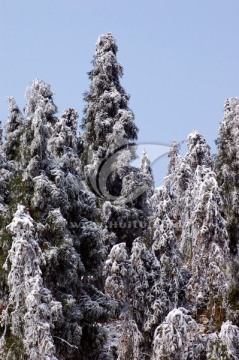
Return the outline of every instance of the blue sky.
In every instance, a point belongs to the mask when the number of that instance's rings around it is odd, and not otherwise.
[[[82,95],[89,87],[87,73],[91,68],[91,62],[95,49],[95,44],[98,36],[110,31],[117,39],[119,49],[118,58],[124,68],[122,83],[127,92],[131,94],[130,106],[134,112],[137,125],[140,129],[139,141],[143,143],[155,143],[170,144],[173,140],[180,141],[185,140],[189,132],[196,129],[202,133],[212,148],[212,152],[216,151],[214,141],[217,137],[219,124],[223,117],[223,106],[225,98],[239,96],[239,19],[239,0],[163,0],[150,0],[146,1],[132,0],[40,0],[0,0],[0,120],[6,121],[8,114],[6,96],[14,96],[21,109],[25,104],[24,93],[27,85],[34,79],[38,78],[50,83],[55,94],[55,101],[60,113],[67,107],[77,108],[81,118],[84,105]],[[154,171],[158,183],[165,173],[166,159],[160,161]]]

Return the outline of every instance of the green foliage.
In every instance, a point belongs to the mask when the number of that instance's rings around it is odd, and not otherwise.
[[[228,302],[230,307],[235,311],[239,311],[239,286],[232,286],[229,291],[228,296]]]
[[[6,342],[4,348],[4,352],[3,356],[4,356],[3,360],[8,360],[6,359],[13,360],[27,360],[25,353],[24,345],[21,339],[11,334],[10,329],[8,329],[6,338]]]
[[[6,199],[6,203],[9,207],[11,214],[15,212],[18,204],[21,204],[29,208],[30,200],[33,195],[33,189],[29,183],[28,181],[24,181],[22,177],[22,171],[19,171],[19,172],[13,175],[10,180],[8,184],[9,194],[8,198]]]

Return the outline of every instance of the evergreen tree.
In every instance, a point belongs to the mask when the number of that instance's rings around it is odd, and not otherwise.
[[[191,258],[192,238],[192,231],[191,227],[194,202],[192,193],[195,180],[195,172],[198,165],[204,165],[210,167],[213,165],[212,158],[210,154],[210,149],[202,135],[198,132],[194,130],[193,132],[189,134],[187,142],[187,152],[184,157],[180,156],[177,144],[174,143],[169,155],[170,159],[168,174],[165,180],[165,184],[169,189],[173,205],[173,214],[174,222],[179,243],[179,247],[180,251],[185,258]]]
[[[224,106],[224,118],[219,129],[219,137],[216,142],[218,146],[218,152],[216,160],[216,167],[217,179],[220,187],[220,191],[223,201],[224,216],[226,220],[229,239],[229,246],[232,257],[232,286],[229,293],[229,299],[234,315],[238,323],[239,309],[237,300],[239,292],[239,265],[238,261],[239,227],[238,193],[239,189],[238,170],[238,137],[239,123],[238,119],[239,109],[239,99],[237,98],[226,99]]]
[[[6,228],[11,220],[11,215],[9,207],[7,203],[10,197],[9,184],[11,180],[15,175],[15,166],[7,160],[3,145],[0,145],[0,199],[0,313],[3,308],[7,306],[7,286],[6,273],[2,269],[4,263],[11,245],[11,240]]]
[[[239,179],[238,175],[239,163],[238,150],[239,128],[239,99],[237,98],[226,99],[224,106],[224,118],[219,129],[219,137],[217,141],[218,151],[216,164],[217,176],[223,198],[225,215],[227,220],[227,227],[229,235],[230,246],[230,250],[234,255],[238,255],[239,223]]]
[[[104,198],[101,202],[102,208],[102,219],[107,230],[115,233],[119,242],[125,241],[130,248],[134,239],[145,234],[145,226],[140,226],[147,223],[147,202],[148,194],[152,188],[152,179],[142,170],[131,166],[130,162],[135,156],[135,146],[134,142],[137,138],[137,128],[134,122],[134,115],[128,106],[129,96],[120,84],[120,79],[123,74],[123,70],[116,57],[117,49],[116,41],[111,33],[99,37],[96,47],[96,51],[93,61],[93,70],[88,74],[91,81],[90,90],[85,96],[86,108],[82,126],[84,130],[83,136],[84,144],[84,151],[81,157],[84,167],[84,171],[90,187],[98,196]]]
[[[4,149],[7,157],[10,160],[14,160],[16,157],[19,161],[20,153],[19,149],[20,143],[20,138],[22,134],[23,128],[23,117],[21,112],[19,108],[14,99],[14,98],[10,97],[8,98],[9,104],[9,109],[10,115],[8,120],[6,124],[6,140],[4,145]]]
[[[152,360],[163,359],[161,360],[173,359],[178,360],[195,359],[205,359],[205,355],[202,336],[198,333],[198,326],[194,319],[190,316],[185,308],[179,308],[177,309],[173,309],[166,317],[164,322],[157,327],[154,337],[153,350]]]
[[[41,172],[46,170],[47,164],[46,152],[47,142],[51,134],[52,126],[56,120],[55,114],[57,109],[53,101],[53,93],[49,85],[37,79],[31,84],[28,87],[25,95],[27,100],[27,104],[25,109],[26,117],[24,132],[21,138],[21,162],[25,172],[25,176],[31,177],[31,179],[40,174]]]
[[[55,348],[53,339],[51,333],[51,328],[53,328],[53,322],[62,318],[62,303],[53,300],[50,292],[43,285],[42,273],[40,267],[43,260],[43,255],[36,239],[34,228],[33,219],[28,215],[24,213],[24,206],[18,204],[18,209],[14,216],[13,221],[7,227],[13,236],[13,242],[4,266],[7,271],[10,262],[10,270],[8,276],[8,283],[10,291],[7,308],[3,311],[2,315],[5,326],[4,334],[2,338],[2,351],[6,342],[6,330],[9,323],[11,324],[11,334],[18,339],[20,343],[22,342],[26,352],[27,358],[32,359],[55,360]],[[4,358],[10,358],[17,359],[17,354],[12,348],[6,349]],[[10,308],[15,310],[8,314]]]
[[[106,276],[105,286],[107,293],[117,300],[121,303],[121,310],[122,328],[120,338],[118,344],[118,359],[122,359],[125,354],[131,358],[135,358],[136,354],[139,359],[149,359],[151,350],[152,340],[152,333],[157,323],[161,321],[166,310],[168,302],[167,295],[164,291],[164,285],[160,276],[161,270],[159,262],[152,252],[148,250],[142,239],[138,238],[133,243],[132,249],[130,255],[127,251],[125,242],[118,244],[113,247],[105,264],[104,272]]]
[[[178,307],[179,299],[180,283],[182,282],[181,275],[181,256],[178,249],[178,245],[173,220],[173,207],[171,197],[166,186],[160,186],[157,190],[151,200],[153,205],[153,236],[152,251],[159,261],[161,266],[161,278],[164,288],[164,290],[168,297],[168,304],[165,308],[164,315],[173,308]]]
[[[207,346],[207,354],[208,358],[217,359],[227,360],[234,359],[238,359],[239,355],[239,330],[237,326],[233,325],[230,321],[227,321],[222,324],[221,329],[219,333],[213,333],[209,335]]]
[[[210,315],[208,319],[209,325],[207,325],[213,329],[225,319],[227,308],[227,297],[230,284],[230,262],[228,244],[228,238],[225,221],[222,215],[222,203],[215,174],[212,170],[204,165],[198,165],[196,172],[196,177],[193,192],[194,204],[191,227],[192,233],[192,251],[191,264],[192,276],[187,286],[187,295],[196,310],[197,314],[208,312]]]
[[[187,142],[187,145],[188,151],[186,155],[186,159],[192,170],[195,171],[198,165],[204,165],[208,167],[212,167],[213,165],[212,157],[210,153],[210,148],[208,144],[206,143],[205,139],[198,131],[194,130],[193,132],[189,134]]]
[[[93,61],[93,70],[88,74],[91,81],[90,91],[85,96],[85,100],[87,104],[82,126],[84,130],[85,149],[84,154],[85,173],[91,184],[94,179],[101,182],[96,184],[98,195],[119,195],[120,189],[121,175],[116,170],[120,164],[120,161],[123,156],[124,162],[123,166],[126,167],[134,156],[134,147],[132,146],[137,138],[137,129],[134,123],[134,115],[128,106],[129,96],[120,84],[120,78],[123,74],[123,68],[118,62],[116,56],[118,49],[114,37],[109,33],[99,37],[96,47],[96,52]],[[100,179],[98,179],[100,170],[106,161],[106,174],[102,173]],[[107,182],[107,176],[111,175],[110,181]],[[116,194],[113,191],[117,190]]]

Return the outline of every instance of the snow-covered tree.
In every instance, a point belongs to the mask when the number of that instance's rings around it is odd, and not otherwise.
[[[151,336],[156,324],[162,320],[168,302],[167,295],[165,294],[160,275],[160,264],[156,257],[149,251],[141,238],[137,238],[133,243],[132,249],[130,254],[127,253],[126,244],[122,243],[118,244],[113,247],[105,264],[104,272],[106,276],[105,286],[107,293],[117,300],[121,303],[121,317],[123,320],[123,329],[118,346],[118,359],[122,359],[123,353],[134,358],[136,353],[139,359],[143,358],[143,353],[150,355],[152,339]]]
[[[165,180],[165,185],[169,190],[173,205],[173,214],[175,226],[177,227],[177,235],[179,243],[179,248],[184,257],[190,258],[191,254],[191,250],[192,232],[191,228],[193,208],[193,197],[192,193],[195,180],[195,172],[198,165],[205,165],[209,167],[213,166],[212,158],[210,154],[210,149],[202,135],[197,131],[195,130],[188,135],[187,144],[187,152],[185,156],[180,156],[178,144],[174,143],[169,154],[170,161],[169,164],[168,173]]]
[[[45,359],[72,360],[162,360],[217,359],[234,360],[239,358],[238,253],[238,194],[239,189],[238,170],[239,98],[226,100],[224,119],[220,127],[219,151],[215,169],[209,146],[200,132],[194,131],[188,136],[186,156],[180,153],[179,144],[174,142],[169,153],[169,166],[163,185],[155,189],[150,161],[145,151],[138,169],[130,164],[136,154],[137,127],[134,122],[134,116],[128,105],[129,97],[119,82],[124,70],[116,59],[117,47],[115,38],[109,33],[99,37],[93,62],[93,70],[89,73],[90,89],[85,95],[86,104],[82,126],[84,130],[82,135],[77,132],[78,112],[70,107],[57,118],[51,87],[40,79],[32,82],[26,92],[25,120],[13,97],[9,98],[9,118],[6,125],[6,140],[2,139],[3,130],[0,125],[0,355],[5,360]]]
[[[76,135],[77,127],[77,122],[78,114],[75,109],[70,108],[65,110],[60,119],[56,123],[53,129],[53,132],[48,144],[48,149],[50,153],[54,153],[54,155],[59,157],[66,153],[70,149],[76,151],[77,145],[77,133]]]
[[[163,193],[163,189],[159,189],[157,194],[154,198],[153,202],[156,209],[153,227],[153,241],[147,241],[146,238],[139,238],[133,241],[131,252],[128,254],[125,242],[113,247],[105,264],[105,272],[106,276],[105,288],[108,293],[122,304],[123,329],[120,340],[128,338],[128,341],[119,341],[118,348],[119,359],[121,359],[123,354],[129,354],[133,359],[134,353],[137,353],[138,359],[150,359],[152,348],[153,334],[156,326],[160,323],[170,310],[172,310],[178,303],[179,283],[181,279],[180,270],[180,258],[178,253],[176,240],[174,234],[173,225],[167,213],[170,209],[170,199]],[[128,335],[134,328],[134,335]],[[137,346],[134,342],[134,338],[138,339]],[[152,243],[152,249],[147,248]]]
[[[120,146],[124,145],[128,145],[129,141],[137,140],[137,129],[134,123],[134,116],[128,105],[129,96],[120,84],[120,79],[123,74],[122,66],[118,62],[116,56],[118,50],[115,38],[109,33],[99,37],[96,47],[96,51],[93,62],[93,70],[88,74],[91,81],[90,91],[84,96],[87,103],[85,114],[82,127],[86,129],[85,138],[87,142],[87,146],[96,151],[100,150],[110,154]]]
[[[18,161],[20,157],[20,138],[22,134],[23,128],[23,117],[21,112],[13,97],[9,97],[8,99],[9,103],[9,109],[10,115],[8,120],[6,124],[6,140],[4,145],[4,149],[7,157],[9,160],[13,160],[17,158]]]
[[[204,165],[197,166],[195,177],[195,183],[193,191],[194,205],[192,216],[191,232],[192,236],[191,261],[191,266],[192,276],[187,286],[187,295],[191,302],[197,309],[198,312],[208,310],[209,314],[210,326],[214,327],[217,321],[220,323],[225,319],[225,313],[227,309],[227,304],[226,302],[228,290],[230,286],[230,281],[229,277],[230,267],[228,243],[228,237],[225,220],[222,216],[222,203],[217,182],[215,173],[209,168]]]
[[[185,308],[178,308],[172,310],[166,317],[164,322],[158,326],[156,330],[155,330],[153,346],[153,354],[151,360],[169,360],[204,359],[204,349],[203,340],[198,331],[198,326],[194,319],[190,316]]]
[[[2,320],[5,330],[1,340],[3,346],[6,340],[6,328],[9,324],[11,334],[19,339],[23,342],[24,349],[21,357],[18,358],[24,359],[24,352],[30,360],[44,359],[47,360],[56,360],[54,341],[51,332],[54,322],[62,318],[62,303],[53,300],[50,291],[43,286],[42,274],[40,265],[43,260],[43,255],[38,243],[35,232],[33,219],[24,212],[24,206],[18,204],[18,209],[15,214],[12,222],[7,227],[14,238],[6,261],[4,266],[7,271],[10,262],[10,269],[8,275],[8,284],[10,291],[7,309],[2,312]],[[5,354],[6,358],[16,358],[11,346]]]
[[[175,141],[172,145],[168,155],[169,159],[169,163],[166,176],[164,179],[164,185],[167,190],[168,195],[170,199],[170,205],[171,219],[174,225],[174,230],[180,251],[185,258],[190,254],[190,226],[187,226],[190,224],[191,208],[192,197],[191,194],[193,183],[193,178],[194,174],[188,162],[185,157],[181,156],[179,152],[180,146]]]
[[[166,187],[171,195],[172,201],[171,212],[176,236],[179,242],[179,249],[182,255],[182,273],[186,287],[187,298],[191,305],[186,302],[182,305],[190,307],[199,313],[209,309],[211,323],[209,324],[215,327],[215,322],[221,323],[225,319],[227,307],[226,303],[230,284],[228,274],[230,267],[230,260],[228,250],[228,237],[225,220],[223,217],[223,203],[220,195],[220,191],[213,168],[213,163],[209,147],[202,135],[194,130],[188,137],[187,145],[188,149],[187,153],[185,157],[180,156],[175,145],[172,148],[170,158],[170,167],[165,181]],[[190,278],[188,285],[186,282]],[[213,312],[217,314],[214,317]]]
[[[219,333],[213,333],[209,335],[207,345],[207,358],[212,360],[216,359],[229,360],[235,360],[239,358],[239,328],[231,323],[230,321],[227,321],[222,324],[221,329]]]
[[[171,309],[178,306],[178,300],[180,284],[182,280],[180,271],[181,265],[181,256],[178,249],[178,244],[175,232],[173,213],[173,206],[171,197],[167,187],[163,185],[156,190],[154,195],[151,200],[153,208],[153,221],[152,230],[153,234],[152,251],[159,261],[161,268],[161,280],[168,298],[168,305],[165,309],[165,315]]]
[[[120,84],[120,79],[123,74],[123,70],[116,57],[117,49],[116,39],[109,33],[99,37],[96,47],[96,51],[93,61],[93,69],[89,74],[91,82],[90,90],[85,96],[86,105],[85,114],[82,125],[83,129],[84,151],[81,157],[88,184],[98,197],[101,197],[100,204],[102,208],[102,219],[107,230],[116,234],[119,242],[125,241],[130,248],[135,238],[145,234],[146,225],[147,219],[148,197],[153,188],[153,183],[148,164],[148,170],[135,168],[129,164],[135,156],[135,146],[134,142],[137,138],[137,128],[134,122],[134,116],[128,105],[129,96]]]
[[[73,359],[82,356],[86,359],[91,359],[100,355],[103,350],[107,335],[107,331],[100,324],[105,323],[109,316],[113,316],[118,304],[103,292],[102,266],[111,237],[99,227],[96,222],[99,217],[99,211],[96,206],[94,195],[87,189],[81,170],[81,163],[77,153],[77,111],[68,108],[58,120],[55,116],[56,110],[49,85],[37,80],[27,89],[27,96],[28,102],[26,108],[27,119],[23,126],[20,150],[20,159],[22,168],[16,167],[16,176],[9,184],[9,195],[6,200],[12,206],[11,211],[19,204],[24,204],[34,222],[34,239],[38,239],[42,261],[38,264],[42,274],[41,281],[37,283],[38,288],[44,287],[52,296],[52,301],[62,304],[62,319],[48,329],[51,337],[55,356],[59,359]],[[28,308],[21,307],[24,320],[28,317]],[[19,277],[24,276],[24,266],[19,270]],[[6,344],[10,343],[8,330],[6,336]],[[16,351],[20,351],[20,344],[16,344]],[[35,345],[39,347],[44,346],[43,342]],[[23,322],[23,326],[26,332],[28,327]],[[30,293],[36,291],[29,288]],[[8,287],[13,286],[9,281]],[[7,239],[10,244],[12,239]],[[9,259],[12,259],[9,251]]]
[[[188,151],[186,155],[186,159],[192,170],[196,170],[197,166],[200,165],[204,165],[208,167],[212,167],[213,163],[212,158],[210,152],[210,148],[208,144],[206,143],[205,139],[198,131],[194,130],[193,132],[189,134],[187,142]]]
[[[46,153],[47,141],[49,139],[52,127],[56,120],[55,114],[57,109],[53,101],[53,93],[49,85],[42,81],[37,79],[28,86],[26,93],[27,104],[25,109],[26,119],[23,134],[21,138],[21,162],[27,175],[31,177],[34,177],[40,174],[41,170],[45,170],[47,165]]]
[[[167,169],[167,173],[164,179],[164,183],[165,185],[169,190],[170,194],[173,189],[174,179],[174,175],[177,168],[178,166],[179,168],[179,162],[181,159],[181,157],[179,153],[180,149],[180,147],[178,143],[174,141],[172,144],[170,149],[168,153],[168,157],[169,161]]]
[[[96,52],[93,61],[93,70],[88,74],[91,81],[90,90],[85,96],[86,105],[84,118],[82,126],[84,130],[85,149],[83,158],[85,166],[85,173],[92,186],[92,181],[98,177],[102,177],[97,181],[101,181],[106,188],[103,195],[109,194],[118,196],[114,192],[115,185],[117,184],[117,192],[120,193],[120,184],[122,180],[117,168],[120,166],[126,167],[134,156],[134,140],[137,139],[137,128],[134,122],[134,115],[128,106],[129,96],[120,84],[120,79],[123,74],[123,68],[118,62],[116,56],[118,50],[115,38],[109,33],[99,37],[96,47]],[[102,190],[98,182],[96,191],[102,196]],[[120,164],[120,158],[124,157],[124,165]],[[106,172],[101,171],[103,164],[106,168]]]
[[[0,146],[0,315],[1,313],[1,309],[5,307],[7,302],[7,284],[6,273],[1,269],[4,263],[11,245],[11,238],[9,234],[6,230],[6,226],[8,225],[11,220],[11,216],[8,204],[9,200],[11,196],[9,189],[9,184],[11,180],[15,175],[15,168],[14,164],[7,161],[6,155],[4,151],[3,146]]]
[[[239,164],[239,154],[238,150],[239,134],[239,98],[226,99],[224,106],[224,118],[219,129],[219,137],[217,141],[218,151],[216,165],[217,176],[221,191],[224,203],[224,209],[227,222],[228,234],[229,232],[230,248],[231,252],[235,255],[238,253],[239,233],[239,178],[238,174]]]

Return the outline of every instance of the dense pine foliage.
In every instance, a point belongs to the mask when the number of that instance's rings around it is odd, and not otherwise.
[[[239,98],[225,100],[225,117],[219,128],[218,153],[215,160],[203,136],[195,130],[188,136],[186,155],[181,154],[179,145],[174,142],[169,153],[169,166],[162,186],[155,188],[149,157],[144,151],[139,168],[131,164],[137,153],[136,143],[138,130],[128,104],[129,96],[119,82],[124,70],[117,60],[117,44],[111,33],[98,37],[92,69],[89,73],[90,89],[85,95],[85,110],[81,124],[82,134],[78,130],[78,112],[74,109],[68,108],[59,117],[50,85],[37,79],[30,84],[26,91],[26,107],[22,113],[12,97],[8,98],[9,106],[9,117],[5,127],[5,140],[0,128],[0,355],[3,360],[192,360],[228,360],[239,359],[239,160]]]

